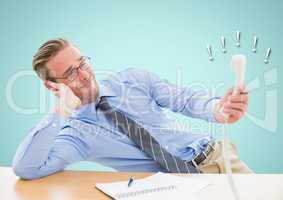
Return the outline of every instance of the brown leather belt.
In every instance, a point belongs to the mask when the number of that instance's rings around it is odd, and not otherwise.
[[[189,164],[195,167],[204,161],[210,154],[211,153],[214,151],[215,151],[214,145],[215,143],[215,141],[211,141],[206,145],[205,150],[200,153],[192,160],[187,162]]]

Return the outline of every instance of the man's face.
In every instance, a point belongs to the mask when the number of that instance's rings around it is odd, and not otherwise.
[[[73,72],[77,68],[78,76],[72,81],[65,79],[56,79],[57,83],[63,83],[69,87],[77,97],[81,100],[83,104],[92,102],[96,99],[98,91],[98,86],[93,72],[90,65],[85,69],[78,68],[80,66],[85,62],[86,62],[81,53],[76,47],[70,45],[70,46],[66,47],[62,50],[58,52],[58,54],[47,62],[47,67],[49,70],[51,77],[70,77]]]

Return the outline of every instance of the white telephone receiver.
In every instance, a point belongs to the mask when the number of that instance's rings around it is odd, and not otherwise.
[[[235,77],[235,83],[233,93],[234,96],[236,93],[238,88],[244,86],[245,75],[246,69],[246,56],[244,55],[233,55],[231,59],[231,66],[233,73],[234,71]],[[220,113],[224,116],[226,120],[228,120],[228,116],[227,115],[223,113],[223,108],[221,108],[220,111]]]
[[[246,56],[244,55],[233,55],[231,61],[231,67],[233,71],[234,72],[236,77],[235,82],[236,80],[234,89],[233,94],[235,94],[236,90],[236,88],[244,86],[245,73],[246,69]]]

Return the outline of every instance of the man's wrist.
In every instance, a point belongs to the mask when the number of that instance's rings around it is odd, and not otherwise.
[[[224,123],[225,121],[224,117],[220,110],[221,109],[221,105],[222,104],[218,103],[216,104],[215,105],[213,111],[213,115],[215,120],[219,123]]]
[[[62,117],[66,118],[71,115],[76,111],[80,109],[81,105],[81,103],[79,102],[73,102],[71,106],[61,105],[59,104],[61,103],[57,103],[54,108],[53,111],[55,113],[61,116]]]

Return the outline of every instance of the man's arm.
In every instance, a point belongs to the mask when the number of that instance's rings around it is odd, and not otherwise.
[[[144,86],[148,88],[150,95],[160,107],[165,107],[170,109],[171,111],[180,113],[187,116],[195,118],[200,118],[209,121],[213,122],[217,122],[214,116],[213,111],[214,107],[219,101],[219,97],[215,97],[206,90],[195,90],[189,86],[178,86],[174,84],[170,83],[166,80],[161,79],[156,75],[150,72],[143,70],[132,69],[130,72],[132,76],[136,78],[141,84],[145,84]]]
[[[87,159],[90,153],[90,144],[93,139],[91,135],[82,131],[81,127],[84,123],[80,121],[76,120],[75,125],[71,119],[66,121],[61,118],[58,114],[53,113],[49,115],[44,119],[34,128],[30,131],[18,148],[13,160],[13,169],[16,175],[24,179],[34,179],[49,175],[62,170],[68,165],[75,162],[85,160]]]
[[[236,92],[234,95],[233,92],[234,88],[229,88],[223,97],[217,97],[212,94],[207,90],[195,90],[189,86],[178,86],[174,84],[170,83],[166,80],[162,80],[156,75],[147,71],[143,70],[132,69],[130,72],[132,76],[146,87],[150,91],[150,95],[156,102],[159,106],[168,108],[174,112],[178,112],[191,117],[196,118],[200,118],[208,121],[222,123],[226,123],[223,115],[220,111],[223,106],[223,111],[228,117],[227,123],[234,123],[241,119],[245,112],[246,112],[248,100],[248,93],[245,87],[241,88],[236,88]]]
[[[69,164],[87,159],[90,151],[91,141],[93,141],[93,136],[85,131],[89,131],[89,129],[82,129],[85,127],[84,123],[78,119],[76,120],[69,117],[73,112],[81,106],[81,101],[72,91],[69,87],[64,84],[51,82],[46,80],[44,83],[48,89],[50,89],[54,95],[59,98],[55,107],[54,113],[50,114],[44,119],[34,128],[30,131],[18,148],[13,160],[13,168],[15,173],[20,177],[26,179],[34,179],[54,173],[64,169]]]

